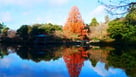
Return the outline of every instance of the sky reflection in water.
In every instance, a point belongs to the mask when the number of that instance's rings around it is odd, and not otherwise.
[[[16,53],[12,53],[12,54],[7,55],[9,56],[4,56],[4,58],[2,59],[0,59],[0,77],[67,77],[71,76],[69,75],[67,67],[63,59],[64,58],[59,58],[58,60],[52,61],[54,60],[48,61],[41,61],[37,63],[31,60],[24,60],[19,57]],[[107,71],[105,68],[105,63],[99,62],[97,63],[95,67],[94,68],[89,60],[85,60],[87,61],[84,61],[84,64],[80,72],[80,73],[79,77],[127,77],[126,73],[122,70],[118,68],[114,68],[110,67]]]

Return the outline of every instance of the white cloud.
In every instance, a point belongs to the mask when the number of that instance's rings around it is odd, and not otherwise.
[[[109,67],[107,71],[107,69],[105,69],[105,63],[99,62],[98,62],[95,67],[91,67],[94,71],[102,77],[123,77],[121,76],[125,77],[126,77],[126,76],[125,72],[121,69],[117,68]]]
[[[97,67],[93,67],[91,68],[101,76],[103,77],[107,77],[108,73],[107,69],[106,71],[104,67],[106,66],[104,65],[106,64],[98,62],[96,66]]]
[[[9,54],[8,56],[4,56],[4,58],[2,59],[0,59],[0,66],[1,64],[0,68],[1,68],[5,67],[3,68],[7,67],[6,68],[10,67],[11,63],[15,60],[16,62],[15,58],[16,59],[19,57],[15,56],[14,52],[13,54]]]
[[[0,13],[0,21],[3,22],[8,22],[12,21],[12,17],[10,13],[8,12],[2,12],[4,13]]]
[[[86,23],[90,23],[90,20],[95,17],[96,18],[98,22],[104,22],[104,18],[107,14],[105,10],[105,6],[99,5],[101,6],[98,6],[93,10],[87,14],[86,15],[84,19],[86,20]]]
[[[105,12],[105,7],[101,5],[99,6],[90,13],[90,16],[93,17],[91,18],[96,17],[100,15],[103,15]]]

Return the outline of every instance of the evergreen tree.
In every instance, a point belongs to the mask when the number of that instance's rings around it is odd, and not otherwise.
[[[0,21],[0,33],[2,33],[2,29],[5,27],[4,23],[1,23]]]
[[[90,24],[90,26],[95,26],[99,25],[99,24],[96,19],[97,18],[93,18]]]

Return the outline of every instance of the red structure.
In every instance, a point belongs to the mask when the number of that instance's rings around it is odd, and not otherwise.
[[[78,77],[82,68],[82,67],[84,63],[84,59],[85,61],[84,57],[87,57],[87,52],[83,50],[85,49],[83,48],[82,47],[77,50],[79,51],[71,54],[71,51],[65,51],[67,52],[65,53],[69,55],[65,55],[63,57],[65,62],[68,69],[68,71],[70,75],[70,77]],[[67,53],[69,52],[69,54]]]

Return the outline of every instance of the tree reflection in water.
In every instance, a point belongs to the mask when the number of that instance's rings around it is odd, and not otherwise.
[[[115,50],[114,50],[111,52],[110,53],[107,59],[108,61],[108,65],[111,66],[118,68],[121,68],[125,70],[127,74],[131,77],[136,77],[136,72],[135,74],[136,70],[136,49],[134,45],[134,47],[130,46],[132,47],[128,46],[123,47],[125,46],[115,46]]]
[[[111,50],[113,50],[113,48],[111,47],[104,47],[100,48],[99,46],[92,46],[94,47],[88,50],[87,51],[89,56],[88,57],[88,58],[91,62],[94,67],[95,67],[98,62],[98,61],[102,62],[106,64],[108,63],[107,58],[108,57]],[[107,70],[109,68],[105,66]]]
[[[68,71],[70,75],[70,77],[78,77],[79,75],[85,60],[85,57],[88,57],[86,50],[85,51],[86,48],[81,47],[76,49],[72,48],[66,48],[63,55],[63,58],[65,62],[68,69]]]
[[[100,61],[106,64],[105,69],[107,69],[112,66],[113,67],[120,68],[124,69],[127,74],[132,77],[136,77],[136,72],[135,74],[136,68],[136,48],[134,47],[122,47],[118,46],[114,47],[98,47],[94,46],[91,48],[87,47],[83,47],[67,46],[53,46],[47,45],[46,47],[44,46],[34,47],[36,46],[20,46],[16,45],[18,46],[0,46],[0,58],[2,58],[10,53],[14,53],[14,51],[23,59],[32,60],[36,62],[45,61],[56,60],[62,57],[63,58],[66,65],[69,73],[71,77],[78,77],[80,74],[80,70],[81,72],[85,60],[90,60],[90,61],[94,67],[95,67],[98,62]]]
[[[5,56],[11,54],[9,53],[13,53],[17,50],[15,48],[17,47],[14,46],[4,46],[0,45],[0,58],[3,58]]]
[[[49,45],[45,47],[44,46],[34,47],[29,47],[23,46],[19,47],[17,51],[15,52],[23,59],[30,59],[36,62],[39,62],[43,60],[46,61],[55,60],[59,58],[61,56],[55,56],[55,51],[56,53],[59,48],[60,47],[55,46],[49,46]]]

